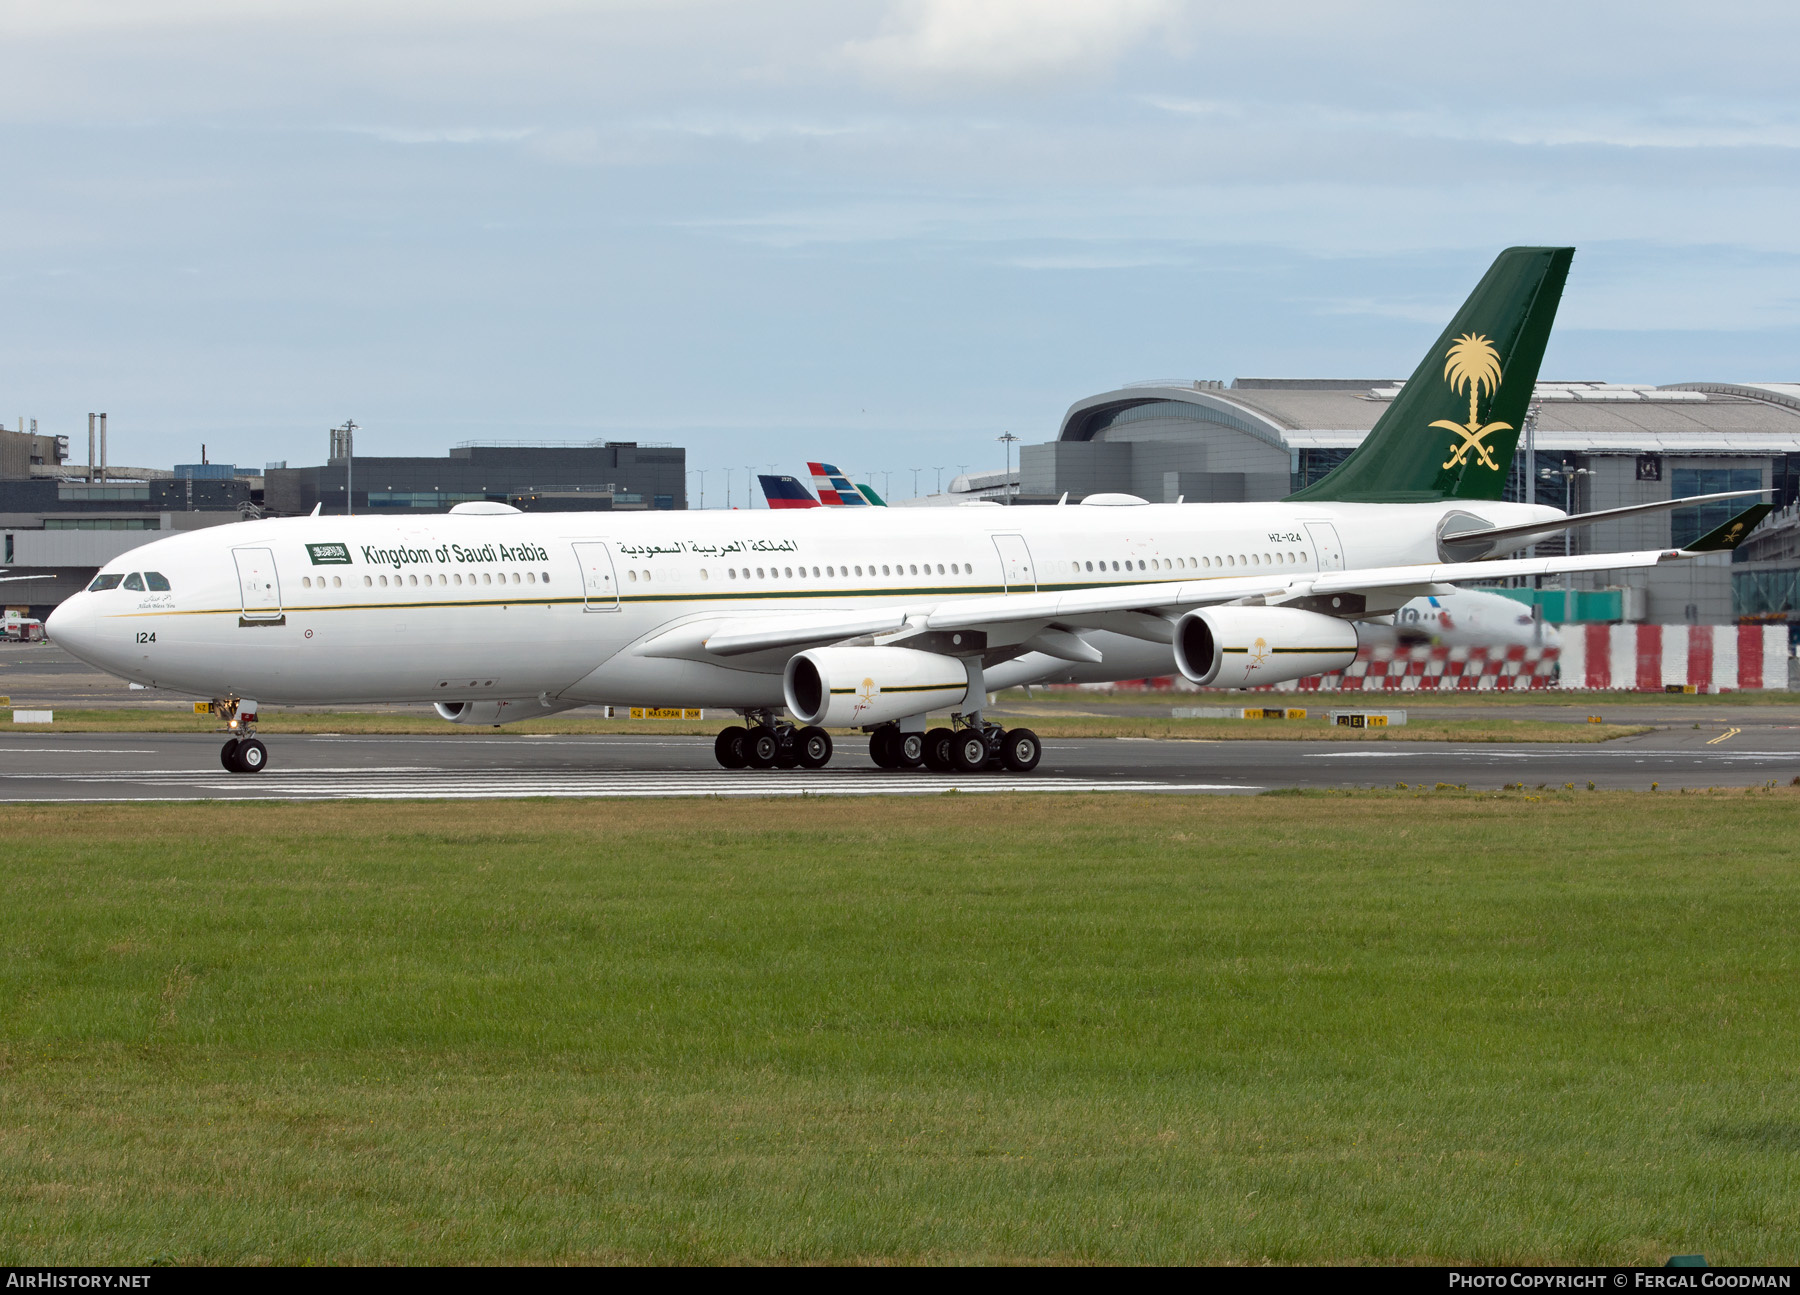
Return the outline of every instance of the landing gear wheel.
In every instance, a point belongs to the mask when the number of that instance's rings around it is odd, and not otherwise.
[[[265,769],[268,758],[266,746],[254,737],[240,741],[235,756],[237,771],[245,773],[260,773]]]
[[[952,748],[956,735],[953,729],[945,728],[937,728],[926,732],[924,747],[924,762],[927,768],[935,772],[950,772],[954,767]]]
[[[923,764],[925,759],[925,734],[921,732],[896,733],[892,748],[899,765],[905,767],[917,767]]]
[[[746,766],[747,760],[745,747],[748,735],[746,729],[740,726],[732,726],[726,728],[719,733],[715,741],[715,757],[720,766],[729,769],[741,769]]]
[[[745,763],[751,768],[766,769],[775,768],[781,753],[781,744],[774,729],[766,725],[758,725],[748,730],[744,744]]]
[[[956,733],[951,749],[956,770],[965,773],[979,772],[986,765],[989,754],[985,735],[978,730],[966,729]]]
[[[884,769],[893,769],[900,766],[900,758],[895,749],[898,732],[888,725],[875,729],[870,738],[870,757],[877,766]]]
[[[819,769],[825,767],[830,761],[833,751],[832,739],[824,729],[814,726],[803,727],[796,735],[795,746],[800,766],[809,769]]]
[[[791,740],[782,743],[776,757],[775,766],[780,769],[792,769],[800,765],[800,752],[795,742]]]
[[[1042,755],[1041,742],[1035,733],[1028,729],[1021,728],[1008,731],[1004,734],[1001,745],[1001,758],[1005,768],[1016,773],[1028,773],[1036,767]]]
[[[221,748],[220,757],[223,768],[229,772],[239,772],[237,757],[240,739],[234,737],[226,741]]]

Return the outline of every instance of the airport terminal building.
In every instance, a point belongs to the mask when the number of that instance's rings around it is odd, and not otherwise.
[[[1786,620],[1800,612],[1800,538],[1794,505],[1800,498],[1800,384],[1683,383],[1665,387],[1585,382],[1540,382],[1535,390],[1532,462],[1520,447],[1504,497],[1542,502],[1580,512],[1736,489],[1772,487],[1778,512],[1739,553],[1659,569],[1575,577],[1577,589],[1619,588],[1617,616],[1647,623],[1725,623],[1746,615]],[[1132,384],[1078,401],[1067,410],[1054,441],[1022,447],[1014,490],[1020,501],[1050,503],[1105,492],[1129,493],[1156,502],[1274,501],[1322,477],[1359,445],[1403,385],[1396,380],[1240,379],[1231,383],[1162,381]],[[1711,505],[1577,530],[1571,542],[1576,553],[1652,549],[1690,540],[1723,522],[1735,509]],[[996,483],[968,481],[988,495]],[[1538,552],[1563,551],[1561,541]]]
[[[0,566],[31,579],[0,586],[7,607],[40,618],[91,580],[98,568],[125,551],[175,532],[271,516],[305,515],[317,507],[327,514],[421,515],[475,500],[499,501],[526,511],[629,511],[685,509],[686,449],[613,440],[565,445],[537,443],[466,443],[441,456],[329,458],[323,466],[293,468],[274,463],[258,469],[208,462],[152,468],[69,461],[69,439],[0,429]]]

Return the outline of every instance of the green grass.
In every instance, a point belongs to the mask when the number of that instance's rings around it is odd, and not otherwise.
[[[1800,1247],[1800,852],[1793,829],[1800,796],[1786,789],[1752,794],[1303,794],[1236,799],[952,795],[894,800],[9,808],[0,888],[0,1263],[619,1261],[1299,1261],[1650,1262],[1697,1250],[1714,1262],[1789,1262]]]
[[[996,718],[1028,726],[1045,738],[1155,738],[1219,740],[1258,739],[1353,741],[1428,741],[1589,743],[1652,731],[1650,726],[1505,719],[1429,720],[1390,730],[1354,730],[1329,726],[1321,712],[1305,721],[1181,720],[1154,716],[1018,716],[995,711]],[[615,720],[572,715],[508,724],[500,728],[453,725],[429,713],[287,711],[271,708],[262,710],[258,726],[264,734],[337,733],[492,737],[497,731],[521,735],[677,735],[713,737],[725,724],[742,722],[734,715],[724,711],[705,721]],[[13,726],[14,733],[143,732],[220,732],[216,719],[172,709],[121,708],[104,710],[56,710],[54,723]],[[865,740],[859,730],[831,730],[848,741]],[[0,724],[10,724],[11,714],[0,709]],[[1367,708],[1383,708],[1379,702],[1367,702]]]

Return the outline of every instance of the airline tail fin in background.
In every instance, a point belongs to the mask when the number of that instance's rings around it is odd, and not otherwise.
[[[844,506],[853,507],[866,506],[870,503],[837,467],[819,462],[809,462],[808,467],[821,504],[828,507]]]
[[[1360,446],[1327,476],[1289,497],[1297,501],[1423,502],[1451,499],[1500,500],[1575,249],[1564,247],[1515,247],[1503,251]]]
[[[759,474],[758,479],[770,509],[814,508],[820,505],[798,480],[790,475],[775,475]]]
[[[886,507],[885,501],[868,485],[859,483],[855,486],[868,504],[878,507]]]

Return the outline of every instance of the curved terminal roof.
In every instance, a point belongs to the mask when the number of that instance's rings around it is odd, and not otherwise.
[[[1739,454],[1800,453],[1800,383],[1735,384],[1693,382],[1667,386],[1549,381],[1536,384],[1537,446],[1542,451],[1621,454],[1647,452]],[[1315,448],[1349,449],[1359,444],[1404,384],[1397,381],[1302,379],[1240,379],[1234,383],[1161,381],[1131,384],[1075,402],[1063,416],[1058,441],[1166,439],[1186,423],[1230,428],[1285,451]]]

